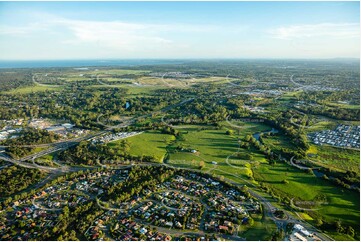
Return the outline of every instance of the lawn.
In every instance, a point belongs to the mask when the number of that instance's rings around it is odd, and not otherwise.
[[[158,162],[162,162],[167,152],[166,149],[167,145],[176,138],[173,135],[163,134],[158,131],[147,131],[143,133],[126,139],[130,146],[129,154],[136,156],[153,156]],[[117,146],[120,144],[121,140],[109,143],[108,145],[113,146]]]

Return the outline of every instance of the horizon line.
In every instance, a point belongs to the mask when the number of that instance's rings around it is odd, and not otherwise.
[[[280,57],[188,57],[190,58],[184,57],[186,58],[90,58],[68,59],[0,59],[0,62],[6,62],[29,61],[108,61],[131,60],[185,60],[324,60],[345,59],[351,59],[360,60],[360,57],[327,57],[323,58],[317,57],[302,57],[298,58]]]

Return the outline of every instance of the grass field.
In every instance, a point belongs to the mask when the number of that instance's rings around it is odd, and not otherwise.
[[[193,126],[189,125],[184,127],[187,127],[179,131],[183,133],[184,141],[177,141],[171,148],[171,150],[175,151],[175,149],[179,144],[189,149],[194,149],[198,151],[194,157],[198,160],[202,160],[210,164],[213,160],[220,163],[224,162],[227,156],[237,151],[238,145],[236,138],[225,134],[226,130],[224,129],[219,130],[213,129],[215,127],[205,126]],[[180,160],[189,160],[189,156],[190,152],[179,152],[175,159]],[[174,154],[173,151],[170,156],[170,160],[174,159],[173,158]],[[200,130],[204,128],[207,130]]]
[[[306,213],[298,212],[298,215],[304,220],[309,221],[307,222],[312,221],[314,220],[311,216]]]
[[[150,72],[151,71],[143,70],[138,70],[118,69],[111,69],[107,70],[100,68],[96,70],[95,69],[91,69],[72,71],[64,72],[62,76],[64,78],[75,76],[79,76],[80,74],[87,75],[95,75],[99,74],[108,75],[130,75],[135,74],[133,75],[140,74],[145,74]]]
[[[103,87],[114,88],[123,88],[128,90],[128,95],[137,95],[142,94],[146,95],[149,94],[154,91],[160,89],[164,89],[167,87],[155,86],[135,86],[127,84],[123,84],[108,86],[103,85],[99,84],[100,85],[92,85],[85,87],[88,89],[105,88]]]
[[[269,219],[262,218],[262,215],[251,215],[254,220],[254,224],[253,226],[249,228],[246,226],[240,226],[241,230],[239,232],[239,236],[243,238],[246,238],[247,241],[267,241],[271,240],[271,237],[274,232],[276,232],[277,228],[276,224],[272,221]]]
[[[150,77],[147,76],[139,78],[135,81],[142,85],[147,86],[158,86],[171,87],[175,87],[179,88],[186,87],[185,83],[183,81],[175,79],[168,78]]]
[[[2,93],[9,94],[25,94],[35,92],[52,91],[58,91],[62,89],[61,87],[57,87],[39,86],[32,86],[28,87],[23,87],[19,88],[4,92]]]
[[[332,107],[334,107],[346,109],[360,109],[360,105],[355,105],[344,103],[333,102],[329,102],[325,104]]]
[[[272,127],[262,122],[245,122],[241,121],[229,120],[229,122],[223,121],[225,122],[221,122],[221,126],[222,124],[225,128],[234,130],[236,135],[238,135],[238,131],[240,136],[240,137],[244,138],[247,135],[252,135],[255,133],[269,131],[273,128]],[[235,126],[239,126],[240,127],[235,127]]]
[[[330,121],[321,121],[316,123],[308,128],[304,129],[307,133],[320,131],[323,130],[332,130],[337,127],[337,123],[334,121],[328,120]]]
[[[50,154],[45,155],[40,157],[42,158],[39,158],[39,160],[45,160],[52,161],[54,159],[55,155],[55,153],[52,153]]]
[[[158,131],[148,131],[146,132],[126,139],[129,143],[130,147],[129,154],[137,156],[153,156],[158,162],[162,162],[167,152],[166,149],[167,145],[173,140],[175,139],[173,135],[163,134]],[[109,143],[110,146],[117,146],[120,144],[121,140]]]
[[[227,126],[217,130],[214,126],[186,125],[179,130],[184,138],[176,140],[173,136],[159,133],[158,131],[150,131],[143,134],[128,139],[130,143],[130,153],[137,155],[153,155],[161,162],[168,151],[169,156],[167,162],[173,166],[197,169],[201,160],[205,162],[205,166],[202,170],[209,173],[222,176],[231,180],[256,184],[262,182],[273,188],[277,193],[290,198],[294,197],[304,201],[313,201],[318,195],[325,195],[327,199],[327,204],[322,204],[319,210],[310,215],[302,214],[303,219],[312,222],[315,217],[320,216],[329,221],[341,220],[343,224],[349,224],[357,228],[359,227],[359,208],[360,202],[358,193],[353,191],[340,189],[329,182],[283,163],[278,163],[275,165],[269,165],[264,156],[255,150],[249,150],[239,149],[240,157],[235,156],[238,149],[238,139],[237,135],[232,136],[226,134]],[[256,132],[270,130],[269,126],[262,124],[257,124],[241,130],[240,137]],[[272,145],[283,146],[289,145],[286,138],[283,138],[278,135],[269,138],[266,142]],[[252,231],[257,231],[257,224],[255,227],[243,232],[242,237],[252,238]],[[179,146],[183,146],[186,150],[193,149],[197,150],[196,154],[188,151],[180,151],[175,148]],[[244,154],[252,154],[251,162],[242,158]],[[212,164],[212,161],[216,161],[217,165]],[[228,165],[226,162],[228,155],[229,156]],[[284,183],[285,179],[289,183]],[[262,222],[259,221],[261,227]],[[255,182],[250,177],[254,178]]]
[[[282,148],[295,149],[297,148],[290,142],[289,138],[284,135],[280,133],[273,135],[272,136],[262,137],[262,139],[265,145],[269,147],[274,151],[278,153],[280,153]]]
[[[296,91],[294,92],[288,92],[283,94],[282,97],[281,97],[277,100],[281,101],[285,101],[296,100],[296,96],[301,93],[303,92],[301,91]]]
[[[328,233],[334,240],[339,241],[355,241],[355,239],[350,236],[346,234],[342,234],[335,232],[333,233]]]
[[[118,78],[107,77],[103,78],[100,78],[106,81],[104,82],[110,82],[108,83],[112,84],[112,82],[123,82],[128,83],[126,82],[135,81],[132,79]]]
[[[360,217],[359,210],[360,202],[359,195],[356,191],[344,190],[336,187],[327,181],[321,179],[283,163],[278,163],[272,166],[264,164],[253,169],[255,179],[269,185],[279,193],[290,198],[298,198],[304,201],[313,201],[317,195],[326,195],[328,204],[322,204],[317,211],[317,213],[329,221],[335,221],[340,220],[344,223],[359,227],[359,221]],[[287,185],[282,181],[287,180]]]
[[[345,171],[349,170],[354,171],[360,174],[360,169],[359,164],[360,158],[360,154],[358,150],[345,149],[324,145],[321,146],[317,145],[311,144],[308,153],[311,154],[317,154],[317,156],[310,158],[312,161],[316,161],[318,165],[346,172]]]
[[[184,140],[178,140],[168,147],[169,155],[168,163],[177,167],[198,168],[199,166],[199,162],[204,161],[205,165],[203,171],[209,172],[212,174],[220,175],[239,182],[241,180],[231,175],[233,174],[247,180],[253,177],[251,167],[266,162],[264,155],[253,149],[248,150],[242,149],[244,148],[239,149],[238,140],[238,135],[231,136],[226,134],[228,128],[224,127],[220,129],[216,129],[214,126],[186,125],[182,125],[183,128],[178,130],[183,134]],[[269,126],[258,125],[258,126],[243,130],[240,134],[241,137],[252,133],[250,129],[254,129],[256,132],[262,130],[269,130]],[[246,154],[252,154],[252,161],[248,161],[241,158]],[[179,146],[185,147],[184,148],[189,151],[180,151],[175,148]],[[190,153],[191,148],[197,151],[196,153]],[[212,164],[212,161],[217,162],[217,165]],[[227,157],[229,157],[228,164],[226,162]],[[237,156],[237,152],[239,153],[239,157]]]
[[[61,78],[59,78],[65,82],[68,82],[83,81],[85,82],[88,81],[95,79],[95,78],[86,77],[82,76],[68,76],[70,77]]]
[[[98,74],[115,75],[126,75],[135,74],[133,75],[141,74],[145,74],[150,72],[151,71],[143,70],[132,70],[122,69],[118,69],[104,70],[100,69],[98,70],[93,70],[85,72],[83,73],[90,74]]]
[[[150,90],[146,90],[148,89],[153,90],[161,88],[167,88],[171,87],[178,88],[188,88],[195,84],[201,83],[205,83],[224,84],[229,82],[227,81],[235,81],[236,79],[229,78],[228,80],[224,77],[216,77],[192,78],[188,79],[166,78],[146,76],[151,71],[141,70],[124,70],[120,69],[110,70],[104,70],[100,69],[98,70],[82,70],[78,72],[71,71],[64,74],[58,77],[58,79],[63,80],[65,84],[70,82],[81,81],[88,82],[86,81],[94,80],[96,75],[99,75],[104,82],[109,82],[109,86],[131,89],[129,92],[133,94],[146,93]],[[127,82],[132,81],[140,84],[142,86],[135,86],[134,90],[128,83],[118,84],[113,85],[110,83],[115,81],[122,81]],[[135,75],[134,80],[130,80],[119,77],[111,77],[115,75]],[[90,87],[97,87],[102,85],[93,85]],[[95,77],[90,77],[91,74]]]

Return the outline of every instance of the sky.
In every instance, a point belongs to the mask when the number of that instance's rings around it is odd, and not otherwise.
[[[83,59],[176,59],[199,58],[337,58],[360,58],[360,2],[355,2],[0,2],[0,60],[50,60]]]

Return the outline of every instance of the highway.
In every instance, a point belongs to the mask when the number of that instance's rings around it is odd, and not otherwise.
[[[14,164],[26,168],[35,169],[39,169],[47,172],[54,173],[74,172],[80,169],[66,166],[56,167],[42,166],[34,163],[24,162],[27,161],[32,161],[40,157],[56,152],[62,151],[74,146],[85,140],[90,140],[96,137],[100,136],[117,128],[126,127],[130,125],[138,119],[152,116],[155,112],[165,112],[182,105],[195,99],[191,98],[182,101],[176,104],[168,106],[159,111],[157,111],[137,117],[132,118],[125,123],[123,123],[113,126],[108,126],[102,131],[92,134],[66,141],[52,143],[50,144],[42,144],[46,147],[51,145],[51,147],[45,150],[40,151],[40,152],[28,155],[17,160],[12,158],[6,154],[0,152],[0,159]],[[37,145],[34,147],[38,147],[41,145]]]
[[[48,149],[29,155],[18,160],[14,159],[3,153],[0,154],[0,159],[25,168],[34,169],[39,169],[55,175],[64,173],[75,172],[81,170],[95,169],[101,167],[107,167],[107,166],[83,167],[62,166],[58,167],[41,166],[34,162],[30,163],[24,161],[33,161],[42,156],[52,153],[64,150],[76,145],[83,140],[89,140],[93,138],[104,134],[120,126],[120,125],[124,126],[124,122],[123,124],[108,127],[104,130],[96,133],[68,141],[55,143]],[[252,196],[259,200],[264,207],[264,211],[265,215],[274,221],[278,227],[285,229],[288,223],[299,223],[311,232],[318,231],[317,235],[323,240],[332,240],[314,227],[307,223],[296,219],[286,212],[287,219],[282,220],[275,217],[273,212],[278,209],[269,201],[253,189],[258,189],[255,185],[237,175],[214,168],[214,170],[230,175],[242,180],[242,183],[233,181],[226,178],[223,179],[237,186],[244,186],[244,182],[254,188],[248,187],[248,190]],[[137,166],[164,166],[176,169],[188,170],[193,172],[197,172],[196,170],[188,168],[180,168],[174,167],[168,164],[160,163],[138,163]],[[181,105],[194,100],[192,97],[177,104],[171,105],[161,110],[160,112],[164,112]],[[152,113],[133,118],[127,124],[127,126],[139,118],[142,118],[150,116],[155,112]],[[117,169],[126,169],[132,167],[134,165],[118,166]]]

